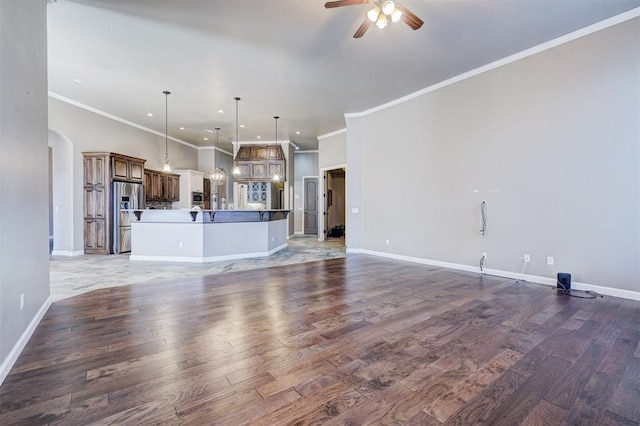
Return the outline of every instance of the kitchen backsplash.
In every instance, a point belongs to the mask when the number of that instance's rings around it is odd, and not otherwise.
[[[147,201],[146,206],[147,209],[159,209],[168,210],[172,209],[172,203],[169,201]]]

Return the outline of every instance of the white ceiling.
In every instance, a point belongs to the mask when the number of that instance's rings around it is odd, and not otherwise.
[[[278,115],[278,140],[290,139],[305,149],[317,149],[317,136],[345,128],[344,114],[363,111],[639,6],[640,0],[403,0],[404,5],[426,22],[417,32],[400,21],[381,31],[373,25],[361,40],[352,38],[370,6],[366,5],[324,9],[324,0],[60,0],[48,5],[49,91],[165,134],[165,90],[169,90],[169,134],[196,146],[212,146],[216,138],[205,131],[220,127],[220,147],[229,151],[235,136],[235,96],[239,96],[240,141],[274,140],[274,115]]]

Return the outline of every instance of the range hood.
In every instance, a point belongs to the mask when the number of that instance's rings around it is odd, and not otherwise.
[[[241,145],[234,160],[235,164],[240,173],[234,173],[233,177],[236,182],[272,181],[277,174],[281,182],[286,180],[286,163],[283,148],[279,145]]]

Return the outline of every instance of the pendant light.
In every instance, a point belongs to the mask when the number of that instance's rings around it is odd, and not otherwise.
[[[168,91],[162,91],[165,96],[165,163],[163,169],[164,172],[171,172],[171,167],[169,163],[168,148],[168,95],[172,93]]]
[[[275,137],[274,139],[277,146],[277,120],[281,117],[277,116],[274,116],[275,124]],[[276,172],[273,177],[273,181],[276,182],[280,181],[280,178],[278,173]]]
[[[233,97],[236,102],[236,145],[239,149],[239,137],[238,135],[239,131],[238,122],[238,102],[239,102],[241,98],[239,97]],[[237,164],[235,162],[233,171],[233,175],[241,175],[240,170]]]
[[[215,161],[214,164],[214,171],[210,175],[210,179],[212,182],[212,184],[216,186],[224,184],[226,180],[226,174],[224,170],[215,166]],[[216,145],[219,145],[219,132],[220,128],[216,126]],[[215,159],[215,154],[214,157]]]

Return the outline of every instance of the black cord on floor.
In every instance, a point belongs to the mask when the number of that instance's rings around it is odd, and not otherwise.
[[[567,296],[586,299],[595,299],[599,297],[603,298],[604,296],[594,291],[589,290],[585,291],[572,289],[566,289],[564,285],[559,281],[556,283],[559,287],[558,289],[557,287],[558,293],[567,295]]]

